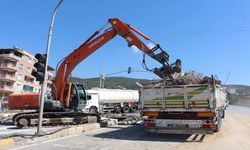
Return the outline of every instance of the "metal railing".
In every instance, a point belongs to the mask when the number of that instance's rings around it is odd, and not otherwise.
[[[13,60],[17,60],[16,61],[21,59],[21,58],[11,53],[9,54],[1,54],[0,56],[10,58],[12,58],[12,60],[15,59]]]
[[[2,68],[8,68],[17,69],[16,66],[18,65],[11,63],[1,63],[0,66]]]
[[[5,74],[0,74],[0,78],[7,79],[12,79],[15,80],[12,78],[15,78],[15,75]]]
[[[13,90],[13,87],[15,86],[11,85],[7,85],[1,84],[0,87],[0,89],[5,90]]]

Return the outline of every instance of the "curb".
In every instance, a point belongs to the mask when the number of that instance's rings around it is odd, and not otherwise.
[[[48,138],[56,138],[65,136],[75,134],[82,133],[88,131],[95,130],[93,129],[98,129],[100,128],[100,124],[98,123],[91,123],[87,124],[84,124],[80,126],[73,127],[65,129],[62,130],[51,135],[45,136]]]
[[[99,123],[87,123],[89,124],[84,124],[64,129],[61,130],[52,134],[47,135],[39,137],[33,137],[27,138],[19,137],[3,139],[0,139],[0,149],[3,148],[14,146],[20,146],[24,145],[37,143],[43,141],[50,139],[62,137],[74,134],[77,134],[93,130],[101,128]]]
[[[37,143],[43,141],[50,139],[63,137],[66,136],[75,134],[79,134],[85,132],[93,130],[98,129],[101,127],[108,127],[113,126],[118,124],[118,120],[116,119],[106,119],[108,120],[104,120],[99,123],[93,123],[83,124],[64,129],[61,130],[52,134],[50,134],[38,137],[28,137],[30,138],[18,137],[8,138],[4,139],[0,139],[0,149],[3,148],[14,146],[20,146],[24,145]]]

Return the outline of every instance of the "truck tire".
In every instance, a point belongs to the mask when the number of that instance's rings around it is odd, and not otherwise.
[[[137,110],[137,106],[135,105],[131,105],[130,107],[130,111],[133,112],[135,112]]]
[[[89,112],[91,114],[98,114],[97,108],[95,107],[90,107]]]
[[[129,109],[130,110],[128,105],[124,105],[123,108],[123,113],[129,113]]]
[[[114,112],[117,113],[121,113],[122,109],[121,106],[117,105],[114,107]]]
[[[225,109],[223,109],[222,112],[222,117],[220,117],[224,119],[225,117]]]
[[[222,111],[221,109],[218,113],[217,123],[215,128],[214,132],[219,132],[222,122]]]

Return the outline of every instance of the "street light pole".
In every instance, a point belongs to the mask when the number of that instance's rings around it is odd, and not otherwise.
[[[42,85],[41,93],[40,98],[40,104],[38,124],[37,131],[37,135],[41,135],[41,131],[43,115],[44,103],[45,93],[47,86],[47,78],[48,80],[47,71],[49,55],[51,44],[52,30],[54,23],[55,16],[59,7],[63,1],[64,0],[60,0],[55,9],[54,10],[52,17],[50,26],[48,36],[46,52],[46,59],[45,68],[44,77],[44,81]]]

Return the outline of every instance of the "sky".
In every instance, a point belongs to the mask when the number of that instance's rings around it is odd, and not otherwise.
[[[224,84],[237,84],[250,85],[250,57],[250,1],[244,0],[153,0],[64,0],[56,15],[53,31],[51,48],[49,60],[49,65],[55,68],[58,62],[77,48],[98,29],[108,22],[108,18],[119,18],[124,22],[133,26],[148,36],[155,42],[159,44],[170,56],[170,62],[174,62],[178,58],[182,60],[182,68],[183,72],[194,71],[209,76],[215,74]],[[59,0],[0,0],[0,48],[11,48],[14,46],[27,51],[33,54],[46,52],[47,39],[50,22],[53,11]],[[111,76],[120,76],[134,78],[153,79],[157,79],[157,76],[150,72],[143,72],[142,63],[142,52],[133,48],[127,46],[127,42],[119,36],[117,36],[84,60],[75,68],[71,75],[82,78],[87,78],[98,77],[100,73],[109,74],[116,72],[125,71],[130,66],[134,72],[130,74],[125,72],[120,74],[114,74]],[[158,63],[147,57],[146,62],[150,69],[160,65]]]

